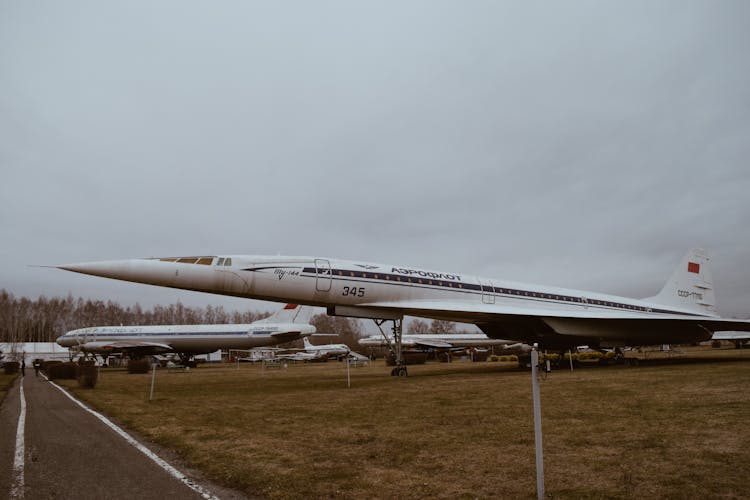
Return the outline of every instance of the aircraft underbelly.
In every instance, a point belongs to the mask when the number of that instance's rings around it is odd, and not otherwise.
[[[697,324],[678,320],[664,320],[656,319],[652,320],[606,319],[560,318],[543,318],[544,322],[550,326],[555,332],[561,335],[583,336],[598,339],[603,342],[626,345],[635,345],[681,343],[699,342],[710,339],[711,333]]]

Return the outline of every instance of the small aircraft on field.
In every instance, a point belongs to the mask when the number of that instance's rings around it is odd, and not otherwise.
[[[311,344],[308,338],[303,338],[304,348],[300,352],[277,354],[276,357],[280,359],[285,359],[297,361],[320,361],[334,358],[339,359],[348,355],[351,351],[349,347],[345,344],[333,344],[315,345]]]
[[[402,335],[402,346],[407,347],[415,347],[431,349],[447,349],[469,347],[482,347],[503,346],[512,344],[515,342],[502,339],[497,339],[489,338],[486,334],[406,334]],[[363,346],[368,347],[376,347],[387,346],[389,341],[394,342],[393,336],[388,334],[386,339],[381,335],[375,335],[359,339],[358,343]]]

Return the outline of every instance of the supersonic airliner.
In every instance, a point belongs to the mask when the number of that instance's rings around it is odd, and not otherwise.
[[[55,266],[61,269],[97,276],[161,286],[264,300],[295,303],[326,307],[328,314],[373,319],[379,324],[392,320],[399,351],[402,321],[405,315],[476,324],[489,337],[538,344],[546,349],[563,349],[584,344],[606,347],[698,342],[709,339],[714,331],[750,331],[750,321],[720,318],[716,312],[714,290],[706,252],[694,248],[682,259],[662,290],[655,297],[634,299],[592,292],[512,282],[466,275],[455,272],[432,271],[416,267],[314,257],[268,256],[242,255],[151,258],[83,263]]]

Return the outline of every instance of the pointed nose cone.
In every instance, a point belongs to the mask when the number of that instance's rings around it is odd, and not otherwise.
[[[56,339],[56,343],[62,347],[70,347],[71,344],[70,339],[71,338],[63,336],[60,336]]]
[[[107,261],[78,263],[56,266],[57,268],[74,272],[91,275],[111,278],[128,280],[127,276],[132,270],[135,263],[146,261],[138,258],[132,260],[125,260]]]
[[[174,263],[168,262],[162,262],[157,259],[130,259],[124,260],[78,263],[56,266],[57,268],[74,272],[90,275],[126,281],[165,286],[174,286],[174,280],[175,274]]]

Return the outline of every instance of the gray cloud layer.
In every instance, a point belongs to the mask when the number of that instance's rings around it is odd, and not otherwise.
[[[25,265],[162,255],[230,253],[314,254],[403,264],[638,296],[654,295],[688,247],[703,246],[711,251],[720,310],[725,314],[750,314],[749,227],[750,79],[750,5],[745,2],[550,2],[252,3],[129,2],[122,4],[82,2],[0,2],[0,232],[0,286],[24,296],[78,294],[121,301],[247,304],[216,297],[113,282],[29,267]]]

